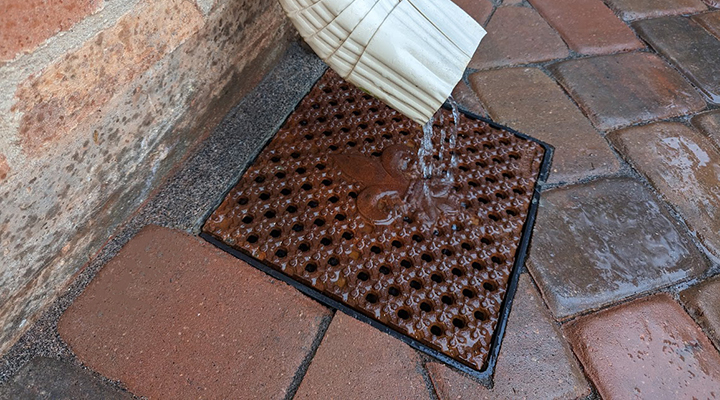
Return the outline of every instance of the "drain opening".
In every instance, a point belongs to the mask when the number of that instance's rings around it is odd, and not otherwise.
[[[330,72],[319,81],[206,222],[203,234],[231,247],[292,279],[295,284],[311,286],[328,299],[342,299],[341,305],[362,314],[413,340],[433,355],[440,354],[478,372],[487,368],[494,332],[503,317],[501,313],[521,237],[544,154],[542,145],[463,114],[458,129],[456,185],[448,191],[448,202],[458,206],[449,210],[440,208],[434,225],[422,222],[427,209],[402,202],[410,187],[421,180],[413,155],[422,137],[420,126],[349,85]],[[381,225],[367,216],[377,214],[389,220]],[[450,111],[445,110],[444,124],[451,124]]]

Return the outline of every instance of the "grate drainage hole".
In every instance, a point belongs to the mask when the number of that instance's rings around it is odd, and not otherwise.
[[[369,278],[370,277],[368,273],[364,271],[363,271],[359,273],[358,272],[357,278],[362,281],[367,281]]]
[[[494,283],[490,282],[484,282],[482,286],[485,289],[488,291],[494,291],[498,288],[497,287]]]
[[[292,190],[288,188],[283,188],[280,193],[285,196],[287,196],[291,194],[292,192]]]
[[[371,155],[375,157],[380,157],[382,156],[382,152],[372,152]]]
[[[465,328],[466,324],[465,323],[462,319],[456,318],[454,318],[452,322],[454,326],[458,328],[458,329],[462,329]]]
[[[286,177],[286,173],[284,172],[279,172],[275,174],[276,178],[280,179],[284,179]]]
[[[495,221],[499,221],[500,219],[499,215],[495,213],[489,213],[488,216],[491,220]]]
[[[270,219],[275,217],[276,216],[276,212],[272,210],[268,210],[264,215],[266,219],[267,218]]]
[[[350,141],[345,144],[349,147],[354,147],[356,146],[356,142],[352,141]]]
[[[244,205],[248,204],[249,200],[249,199],[244,197],[237,200],[239,205]]]
[[[346,218],[347,217],[343,214],[337,214],[335,217],[336,220],[341,221],[345,220]]]
[[[313,263],[310,263],[305,266],[305,271],[309,272],[310,273],[315,272],[317,269],[317,265]]]
[[[339,200],[339,198],[337,196],[333,196],[328,199],[329,202],[335,204],[333,203],[337,203]]]
[[[308,134],[304,136],[305,138],[305,139],[309,141],[314,139],[314,136],[310,134]]]
[[[314,221],[314,225],[320,227],[324,225],[325,225],[325,220],[319,218]]]
[[[293,213],[297,212],[297,207],[292,205],[290,206],[288,206],[286,210],[289,213]]]
[[[487,320],[488,316],[486,312],[481,310],[479,310],[474,312],[474,317],[478,320],[483,321]]]
[[[490,201],[488,197],[484,196],[479,196],[477,200],[483,204],[488,204]]]
[[[332,239],[329,237],[325,237],[321,239],[320,243],[325,246],[332,244]]]
[[[364,142],[368,143],[372,143],[376,140],[374,138],[370,137],[366,137],[364,140]]]
[[[372,246],[370,250],[372,253],[376,254],[380,254],[382,252],[382,248],[378,246]]]
[[[468,250],[468,251],[473,249],[473,246],[468,242],[464,242],[461,244],[461,248],[465,249],[463,250]]]
[[[509,152],[508,157],[514,160],[518,160],[520,159],[520,155],[517,153],[510,153]]]
[[[303,231],[304,227],[302,224],[295,224],[294,226],[293,224],[292,230],[296,232],[300,232]]]
[[[489,183],[493,184],[497,182],[497,179],[495,177],[491,176],[487,176],[486,178],[485,176],[485,181]]]
[[[473,262],[472,265],[473,269],[478,270],[483,270],[485,268],[484,265],[478,262]]]
[[[453,275],[460,277],[464,275],[464,272],[459,268],[453,268],[451,272],[452,272]]]
[[[277,238],[281,236],[281,231],[277,229],[275,229],[270,232],[270,236],[274,238]]]
[[[252,223],[253,219],[253,217],[251,216],[245,216],[242,220],[243,223],[248,224]]]
[[[388,293],[391,295],[396,297],[400,295],[401,291],[396,287],[391,287],[388,289]]]
[[[320,183],[325,186],[329,186],[333,183],[332,180],[326,179],[325,179]]]
[[[271,158],[271,161],[275,163],[282,161],[281,160],[281,158],[276,156],[275,156]]]
[[[386,266],[382,266],[379,268],[379,272],[384,275],[389,275],[391,272],[390,268]]]
[[[308,206],[312,208],[315,208],[319,206],[319,204],[316,200],[312,200],[308,202]]]
[[[370,293],[366,295],[366,301],[373,304],[376,303],[379,299],[377,295],[373,293]]]
[[[335,257],[331,257],[328,261],[328,264],[332,266],[337,266],[339,263],[339,259]]]
[[[526,193],[524,189],[519,187],[516,187],[511,190],[516,194],[523,195]]]
[[[298,247],[299,250],[303,252],[310,250],[310,245],[307,243],[301,243]]]
[[[421,259],[426,262],[431,262],[433,261],[433,257],[429,254],[428,253],[424,253],[421,255]]]
[[[256,243],[259,239],[260,238],[256,235],[251,235],[247,237],[247,241],[250,243]]]
[[[348,193],[349,197],[353,198],[357,198],[358,194],[356,192],[352,191]]]
[[[300,174],[304,174],[306,171],[306,169],[302,167],[300,167],[296,169],[296,173]]]
[[[510,208],[506,210],[506,213],[511,216],[516,216],[520,213],[517,210]]]
[[[406,320],[410,318],[411,316],[410,312],[408,310],[404,309],[400,309],[398,312],[398,317],[404,320]]]
[[[461,171],[465,172],[469,171],[469,167],[465,165],[461,165],[458,167]]]
[[[474,298],[475,296],[475,292],[472,290],[468,288],[464,288],[462,292],[465,297],[470,298]]]
[[[431,280],[434,282],[438,283],[442,283],[444,280],[442,276],[438,274],[432,274],[431,276]]]
[[[261,183],[265,181],[265,177],[263,176],[260,176],[256,177],[254,181],[257,183]]]
[[[350,232],[344,232],[342,235],[343,239],[348,240],[352,239],[355,236]]]
[[[423,241],[424,240],[422,236],[416,234],[412,236],[412,238],[414,241],[419,243]]]
[[[468,182],[468,185],[472,187],[478,187],[479,185],[479,183],[475,181],[472,181],[472,180]],[[487,181],[487,178],[486,179]]]
[[[503,199],[507,199],[508,195],[506,193],[502,192],[497,192],[495,195],[496,197],[505,200]]]
[[[301,187],[303,190],[308,191],[312,189],[312,185],[308,183],[306,183],[301,186]]]
[[[422,302],[420,305],[420,309],[425,312],[429,312],[432,311],[432,307],[433,308],[431,304],[427,302]]]
[[[447,305],[451,305],[454,303],[453,298],[447,295],[445,295],[441,297],[442,304],[443,303]]]
[[[314,167],[319,170],[323,170],[327,167],[323,164],[318,164]]]
[[[414,289],[418,290],[422,288],[422,284],[418,281],[416,280],[414,280],[410,282],[410,287]]]
[[[501,264],[505,262],[505,258],[503,256],[497,255],[495,255],[491,257],[491,260],[496,264]]]
[[[339,147],[335,145],[330,145],[328,148],[329,150],[334,151],[338,150]]]
[[[404,136],[406,136],[410,134],[410,132],[406,130],[401,130],[399,133]]]
[[[287,251],[284,249],[278,249],[275,253],[276,256],[280,258],[284,258],[287,254]]]
[[[443,248],[441,251],[441,252],[444,256],[448,256],[449,257],[453,255],[453,253],[450,249],[446,248]]]
[[[401,248],[403,246],[402,242],[398,240],[395,240],[391,243],[393,247],[397,248]]]
[[[502,176],[508,179],[512,179],[516,177],[515,176],[513,173],[507,171],[502,173]]]
[[[494,242],[488,237],[483,237],[481,240],[482,243],[486,245],[490,245]]]
[[[443,333],[443,329],[438,325],[432,325],[430,329],[431,333],[436,336],[441,336]]]
[[[408,269],[413,267],[413,263],[410,260],[406,259],[402,259],[400,263],[401,266]]]
[[[264,201],[269,199],[270,198],[270,194],[266,193],[261,193],[259,196],[260,199]]]
[[[296,159],[300,157],[300,153],[296,152],[292,152],[290,156],[295,159]]]

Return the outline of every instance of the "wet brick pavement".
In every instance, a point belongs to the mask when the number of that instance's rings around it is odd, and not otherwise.
[[[204,219],[322,72],[322,63],[298,49],[271,74],[270,80],[238,106],[204,147],[92,262],[68,291],[0,361],[0,397],[20,398],[62,389],[108,398],[126,398],[125,386],[136,395],[158,394],[158,398],[198,397],[217,398],[242,388],[241,398],[410,398],[451,399],[700,398],[720,396],[718,351],[720,322],[720,218],[720,110],[712,103],[719,87],[720,2],[713,0],[583,0],[578,2],[537,0],[458,0],[458,4],[486,26],[487,35],[454,95],[462,105],[556,146],[557,152],[550,180],[543,188],[542,203],[526,273],[522,275],[491,389],[346,315],[337,314],[193,238]],[[122,293],[122,284],[138,288],[132,310],[99,300]],[[163,257],[139,244],[147,234],[176,238],[165,242]],[[139,260],[124,270],[117,268],[133,254],[156,257],[152,270]],[[226,305],[196,312],[197,302],[203,296]],[[151,229],[127,243],[143,226],[153,222],[184,231]],[[125,249],[109,263],[76,302],[76,296],[124,244]],[[70,304],[61,326],[62,337],[58,336],[57,320]],[[87,313],[84,324],[66,322],[81,315]],[[193,285],[172,286],[192,276]],[[113,317],[113,329],[101,323]],[[130,275],[145,267],[146,276]],[[179,308],[181,298],[193,300]]]

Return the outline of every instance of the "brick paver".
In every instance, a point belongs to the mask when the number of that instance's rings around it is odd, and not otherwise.
[[[61,400],[130,400],[134,397],[129,393],[115,388],[83,368],[54,359],[42,357],[37,357],[29,361],[8,384],[0,386],[0,400],[46,399]]]
[[[720,219],[717,214],[720,209],[720,154],[708,138],[680,123],[657,123],[639,127],[630,128],[613,133],[610,138],[613,143],[631,162],[642,174],[646,176],[662,195],[682,216],[690,228],[713,254],[720,257]]]
[[[481,42],[469,65],[470,68],[482,69],[508,65],[524,64],[568,57],[569,53],[560,36],[533,9],[517,6],[499,7],[490,19],[487,28],[488,34]]]
[[[590,176],[616,173],[620,167],[619,162],[606,142],[563,91],[560,86],[539,69],[533,68],[514,68],[479,72],[470,76],[471,85],[494,120],[555,146],[549,183],[572,182]]]
[[[440,400],[461,399],[571,399],[582,398],[590,394],[590,389],[573,355],[558,329],[554,324],[538,293],[527,274],[522,274],[495,372],[493,389],[490,390],[471,379],[442,364],[435,362],[428,363],[428,368]]]
[[[460,105],[472,112],[483,117],[487,117],[487,111],[471,88],[464,82],[460,81],[456,86],[451,94],[454,100]]]
[[[530,2],[537,10],[560,34],[571,49],[579,53],[592,55],[612,53],[637,49],[644,47],[643,43],[639,41],[630,28],[624,23],[600,0],[530,0]]]
[[[453,2],[465,11],[469,15],[475,19],[478,23],[484,26],[491,14],[493,9],[493,3],[489,0],[453,0]]]
[[[399,399],[430,399],[430,393],[421,372],[423,367],[419,356],[412,348],[398,340],[368,325],[342,313],[337,312],[302,382],[294,399]]]
[[[697,129],[709,137],[716,145],[720,150],[720,110],[715,110],[694,116],[691,120],[691,124]]]
[[[716,12],[711,12],[693,16],[692,20],[703,26],[706,30],[714,35],[718,38],[720,38],[720,11],[714,11]],[[720,0],[715,7],[720,7]]]
[[[120,380],[135,394],[152,398],[284,398],[297,370],[308,355],[324,318],[330,317],[329,311],[282,282],[276,280],[228,255],[199,239],[180,232],[158,227],[147,227],[129,242],[112,261],[107,264],[60,319],[59,333],[84,364],[112,379]]]
[[[701,274],[707,268],[700,254],[679,226],[651,192],[639,183],[629,178],[601,179],[588,184],[543,192],[527,265],[554,315],[558,318],[565,318],[586,311],[599,308],[628,297],[677,282]]]
[[[682,301],[685,306],[705,330],[708,334],[709,338],[715,343],[716,347],[720,348],[720,306],[720,278],[716,277],[684,291],[680,295]]]
[[[601,313],[581,318],[568,326],[566,330],[576,352],[601,396],[608,399],[634,398],[653,399],[697,399],[716,398],[720,392],[720,355],[700,329],[678,304],[665,294],[646,298]]]
[[[706,31],[703,27],[684,17],[668,17],[657,19],[641,21],[634,24],[637,31],[648,43],[666,58],[687,77],[688,77],[708,100],[714,103],[720,103],[720,74],[717,68],[720,64],[720,40]]]
[[[630,53],[566,61],[550,67],[561,83],[582,108],[596,126],[603,130],[611,130],[637,123],[675,117],[702,110],[706,105],[703,99],[687,81],[657,56],[645,53]]]
[[[688,14],[702,11],[708,9],[701,0],[606,0],[606,3],[617,12],[620,17],[627,21],[640,19],[653,18],[670,15]]]

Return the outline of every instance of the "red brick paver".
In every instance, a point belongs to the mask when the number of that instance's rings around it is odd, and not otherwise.
[[[640,19],[653,18],[670,15],[688,14],[702,11],[707,9],[701,0],[606,0],[609,6],[615,10],[621,18],[627,21]]]
[[[720,149],[720,110],[715,110],[694,116],[691,120],[693,126],[713,140],[717,147]]]
[[[470,68],[482,69],[502,66],[532,63],[567,57],[569,53],[566,46],[560,37],[534,10],[524,7],[511,6],[498,8],[492,17],[487,27],[488,34],[481,42],[469,65]]]
[[[718,38],[720,38],[720,11],[716,11],[714,12],[706,13],[698,15],[693,16],[692,20],[703,26],[706,30],[714,35]],[[716,7],[720,7],[720,3],[719,1]]]
[[[699,399],[714,398],[720,395],[720,356],[712,344],[684,310],[667,295],[663,294],[637,301],[594,315],[584,317],[569,325],[566,330],[575,350],[602,397],[610,399],[632,398],[655,399]]]
[[[453,0],[453,2],[461,8],[468,14],[474,18],[478,23],[484,26],[493,10],[493,3],[489,0]]]
[[[586,311],[599,308],[628,297],[699,275],[707,269],[700,254],[679,226],[651,192],[639,183],[628,178],[597,180],[583,186],[575,186],[544,192],[542,196],[527,266],[536,280],[548,305],[557,318],[565,318]]]
[[[434,362],[427,364],[439,398],[443,400],[458,399],[576,399],[589,395],[590,389],[573,355],[558,329],[554,324],[538,293],[527,274],[522,274],[508,323],[506,335],[503,342],[494,378],[494,385],[492,391],[469,378],[440,363]]]
[[[668,17],[665,18],[641,21],[634,25],[641,36],[659,52],[674,64],[684,75],[690,79],[709,101],[717,104],[720,103],[720,74],[717,68],[720,64],[720,40],[706,31],[704,28],[687,18],[679,17]]]
[[[686,307],[697,321],[704,327],[710,338],[719,349],[720,347],[720,306],[720,278],[717,277],[714,279],[706,281],[696,286],[681,292],[681,298]]]
[[[14,1],[2,0],[0,4],[1,11],[0,16],[0,62],[13,59],[19,52],[31,50],[48,38],[63,30],[67,30],[86,16],[91,14],[103,5],[103,0],[79,0],[57,1],[34,0]]]
[[[657,56],[645,53],[630,53],[566,61],[553,65],[551,69],[565,88],[580,105],[595,125],[601,130],[611,130],[637,123],[675,117],[702,110],[706,105],[702,98],[687,81]]]
[[[606,142],[563,91],[561,87],[538,68],[517,68],[478,72],[469,77],[471,84],[494,120],[555,146],[549,183],[572,182],[590,176],[616,173],[620,167],[619,162]]]
[[[644,47],[629,27],[619,19],[615,15],[601,0],[530,0],[530,2],[537,10],[560,34],[571,49],[582,54],[604,54],[632,50]]]
[[[680,123],[657,123],[639,127],[630,128],[613,133],[609,138],[640,172],[645,175],[667,200],[682,216],[690,228],[713,254],[720,257],[720,219],[717,214],[720,209],[720,154],[709,139]]]
[[[323,319],[330,315],[328,310],[286,285],[216,249],[199,239],[180,232],[157,227],[147,227],[131,240],[111,262],[107,264],[61,318],[58,331],[83,363],[112,379],[120,380],[135,394],[152,398],[284,398],[298,368],[309,353]]]
[[[369,325],[339,312],[335,316],[308,370],[294,399],[398,399],[431,399],[430,394],[421,372],[422,368],[420,357],[412,348]]]
[[[460,81],[456,86],[451,94],[454,100],[460,105],[461,105],[470,111],[483,117],[487,117],[487,111],[481,103],[476,95],[470,87],[464,82]]]

